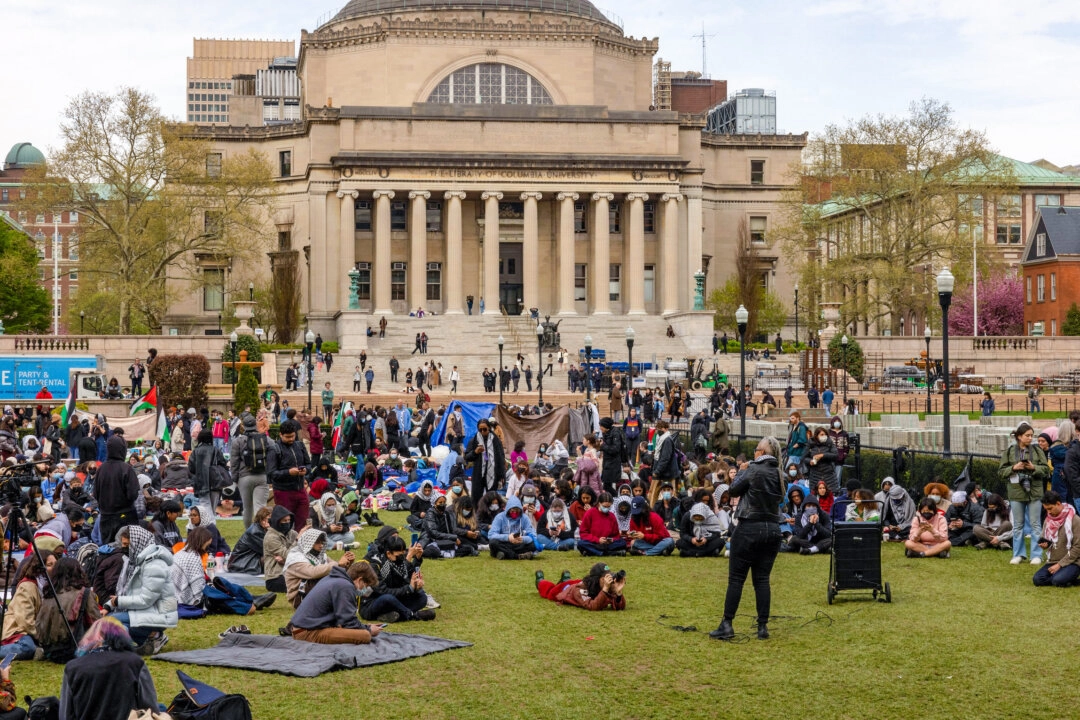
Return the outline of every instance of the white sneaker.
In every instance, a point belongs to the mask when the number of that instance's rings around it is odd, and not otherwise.
[[[1030,564],[1035,565],[1040,565],[1042,562],[1042,557],[1040,556],[1036,556],[1031,559]]]
[[[1010,560],[1010,564],[1016,565],[1022,563],[1024,559],[1022,556],[1015,556]]]
[[[440,603],[437,602],[431,595],[427,595],[427,600],[426,609],[437,609],[441,607]]]

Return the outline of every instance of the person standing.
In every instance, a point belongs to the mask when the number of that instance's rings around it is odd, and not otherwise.
[[[451,394],[456,394],[457,392],[460,376],[456,365],[454,365],[450,375],[451,386]]]
[[[382,339],[386,337],[387,320],[386,320],[385,316],[382,316],[379,322],[379,338]]]
[[[728,346],[729,338],[725,330],[720,340],[720,347],[723,355],[728,353]]]
[[[483,315],[485,311],[485,301],[482,295],[479,300],[479,311],[480,315]]]
[[[314,345],[315,347],[315,351],[317,355],[322,355],[322,350],[323,340],[320,333],[317,333]]]
[[[353,380],[353,392],[359,393],[361,390],[361,385],[363,378],[361,366],[357,365],[354,369]]]
[[[1045,484],[1052,477],[1045,453],[1034,440],[1034,429],[1026,422],[1020,422],[1013,434],[1015,441],[1003,452],[999,468],[999,477],[1008,483],[1007,497],[1011,511],[1013,531],[1013,556],[1010,564],[1020,564],[1025,558],[1025,539],[1030,536],[1030,562],[1037,565],[1042,562],[1042,551],[1038,543],[1041,533],[1042,506],[1040,502]]]
[[[135,358],[133,364],[128,369],[131,382],[131,392],[133,397],[137,398],[142,395],[142,386],[145,373],[145,368],[139,359]]]
[[[362,350],[359,356],[359,360],[360,364],[359,366],[362,372],[365,368],[366,370],[367,360],[368,360],[366,350]]]
[[[296,364],[292,363],[287,368],[285,374],[285,391],[293,391],[297,389],[297,379]]]
[[[731,537],[728,583],[722,622],[709,636],[719,640],[731,640],[736,636],[731,622],[736,616],[747,574],[752,572],[757,614],[757,638],[763,640],[769,638],[768,625],[771,602],[770,574],[781,544],[778,507],[784,496],[785,483],[779,468],[780,443],[775,437],[765,437],[757,444],[753,461],[743,464],[729,490],[730,496],[740,498],[735,514],[738,523]]]
[[[832,406],[835,396],[835,395],[830,386],[826,385],[825,389],[821,395],[821,400],[825,409],[829,415],[833,414]]]
[[[420,337],[421,341],[421,354],[425,355],[428,354],[428,337],[425,332],[422,332]]]
[[[371,394],[371,390],[374,378],[374,372],[372,367],[369,367],[365,372],[365,376],[366,388],[367,394]],[[396,378],[396,371],[393,372]]]
[[[287,420],[280,425],[278,443],[271,445],[267,461],[268,470],[267,474],[274,491],[275,504],[285,507],[292,513],[295,520],[295,527],[304,529],[310,512],[307,494],[304,490],[304,477],[310,464],[310,457],[304,445],[298,441],[299,424],[294,420]]]
[[[244,413],[241,418],[242,432],[232,439],[229,450],[229,459],[231,475],[236,482],[242,501],[244,526],[249,528],[256,513],[267,505],[269,490],[267,483],[267,463],[270,446],[272,442],[265,432],[257,428],[256,418],[249,413]]]
[[[480,501],[488,490],[497,490],[503,481],[506,470],[504,449],[501,442],[491,429],[487,419],[478,422],[477,431],[466,449],[464,461],[473,465],[471,495],[476,506],[480,508]]]
[[[981,412],[982,416],[987,417],[992,416],[996,408],[995,403],[990,392],[984,392],[984,398],[980,404]]]
[[[472,316],[472,312],[474,303],[474,297],[470,294],[467,298],[467,307],[468,315]]]
[[[418,352],[422,352],[422,342],[420,333],[416,333],[414,341],[414,350],[409,354],[415,354]]]
[[[396,358],[396,356],[392,356],[389,362],[390,377],[390,381],[394,383],[398,382],[398,373],[400,365],[399,362]],[[370,390],[370,381],[369,383],[369,392]]]
[[[527,391],[531,393],[532,391],[532,382],[533,374],[530,366],[526,365],[523,373],[524,377],[527,387]]]
[[[330,382],[326,382],[321,393],[321,399],[325,417],[329,418],[333,416],[333,408],[334,394]]]
[[[93,495],[98,504],[102,543],[111,543],[122,526],[139,523],[135,503],[140,491],[137,474],[134,468],[126,461],[127,445],[123,438],[115,434],[107,440],[107,459],[98,469],[93,487]]]

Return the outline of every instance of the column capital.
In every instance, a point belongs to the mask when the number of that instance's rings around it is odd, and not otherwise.
[[[520,200],[525,201],[530,199],[534,200],[539,201],[543,199],[543,193],[539,192],[531,191],[521,193]]]
[[[611,193],[595,193],[590,197],[593,202],[604,200],[610,202],[614,201],[615,196]]]
[[[395,196],[395,192],[391,190],[375,190],[373,193],[373,199],[378,200],[383,197],[392,200]]]
[[[462,191],[446,191],[443,196],[445,200],[451,200],[455,199],[461,201],[465,200],[466,196],[466,192]]]
[[[646,201],[649,199],[649,195],[645,193],[629,193],[625,196],[627,200],[632,202],[638,200],[642,201]]]
[[[422,197],[425,201],[430,199],[431,195],[430,191],[410,191],[408,196],[411,201],[417,198]]]
[[[683,201],[684,197],[681,193],[666,193],[661,196],[661,201],[667,203],[665,202],[673,201],[677,203]]]
[[[580,198],[579,194],[575,192],[559,192],[556,197],[558,201],[563,201],[567,200],[576,201]]]
[[[357,190],[337,190],[337,196],[340,200],[348,196],[355,200],[358,197],[359,193]]]
[[[497,201],[501,201],[504,197],[502,192],[494,191],[486,191],[481,194],[481,200],[486,201],[493,198]]]

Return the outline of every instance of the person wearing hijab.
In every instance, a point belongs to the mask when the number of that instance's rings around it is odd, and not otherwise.
[[[883,526],[885,540],[893,542],[904,542],[910,534],[911,525],[915,518],[917,510],[914,502],[904,488],[894,482],[891,477],[886,477],[882,482],[882,490],[875,495],[875,500],[881,503],[882,510],[881,519]]]
[[[781,549],[791,552],[798,552],[804,555],[823,553],[828,553],[832,545],[832,524],[829,514],[820,507],[816,498],[812,496],[803,504],[801,512],[791,537]]]
[[[725,534],[727,529],[722,525],[720,517],[716,515],[706,503],[698,502],[692,506],[689,512],[689,516],[692,523],[692,533],[681,535],[676,545],[682,557],[698,557],[719,556],[725,545]]]
[[[140,646],[142,654],[157,654],[169,639],[164,630],[178,626],[178,609],[174,586],[171,579],[172,553],[154,542],[154,535],[137,524],[122,527],[118,535],[125,558],[114,596],[105,605],[105,610],[128,629],[134,642]]]
[[[288,509],[282,506],[275,506],[271,513],[269,525],[264,537],[262,563],[265,579],[265,585],[267,590],[275,592],[287,592],[287,587],[283,575],[284,565],[290,551],[297,541],[298,534],[293,527],[294,516]]]
[[[347,551],[336,563],[328,558],[325,552],[326,534],[312,527],[300,533],[295,544],[289,551],[284,564],[284,575],[288,600],[294,609],[299,607],[305,595],[311,591],[322,578],[326,577],[335,566],[346,568],[355,560],[352,551]]]
[[[625,538],[630,526],[631,520],[632,502],[633,498],[628,494],[624,495],[621,494],[614,499],[613,505],[614,515],[618,524],[620,536]]]
[[[537,524],[537,544],[542,550],[567,551],[575,549],[576,545],[575,532],[578,526],[577,521],[574,516],[568,509],[564,500],[556,497],[540,518]]]
[[[410,514],[406,520],[407,524],[413,529],[420,533],[423,529],[423,523],[426,516],[430,511],[436,496],[434,489],[434,484],[429,480],[424,480],[421,484],[417,492],[412,499],[410,507]]]
[[[201,507],[195,506],[188,510],[188,516],[187,531],[197,527],[205,527],[211,534],[212,541],[208,551],[213,558],[219,555],[227,555],[231,552],[230,547],[224,539],[216,525],[203,522],[204,520]]]
[[[360,545],[355,541],[355,537],[343,520],[343,510],[341,504],[333,493],[327,491],[313,506],[314,512],[312,517],[316,521],[315,525],[326,535],[326,542],[336,550],[353,549]]]
[[[324,478],[319,478],[313,480],[310,484],[308,494],[312,501],[319,501],[325,493],[330,492],[330,483],[328,479]]]

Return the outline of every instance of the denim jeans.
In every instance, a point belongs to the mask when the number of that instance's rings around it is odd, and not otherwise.
[[[538,533],[536,544],[541,550],[564,551],[574,550],[576,546],[576,541],[573,537],[563,540],[556,540]]]
[[[757,622],[768,622],[771,603],[770,573],[781,544],[780,530],[775,522],[743,520],[736,528],[731,539],[731,544],[728,579],[724,610],[724,619],[731,621],[736,615],[747,575],[752,572],[752,578],[756,599]]]
[[[28,635],[24,635],[17,640],[7,645],[0,646],[0,659],[12,656],[16,660],[33,660],[37,646],[32,637]]]
[[[411,619],[413,614],[425,608],[427,603],[427,594],[421,591],[410,596],[403,601],[388,593],[383,594],[376,597],[361,607],[360,614],[361,618],[368,621],[373,620],[384,614],[391,612],[399,613],[402,622]]]
[[[651,544],[643,540],[636,540],[633,545],[633,549],[643,551],[648,556],[653,556],[662,555],[670,549],[674,549],[674,540],[670,537],[662,539],[657,544]]]
[[[1041,557],[1043,551],[1038,545],[1038,540],[1041,535],[1041,503],[1037,501],[1026,502],[1020,501],[1011,501],[1011,511],[1013,530],[1013,556],[1028,557],[1032,559]],[[1024,545],[1026,535],[1030,535],[1031,554],[1026,556]]]
[[[1037,586],[1047,586],[1052,585],[1056,587],[1065,587],[1074,584],[1080,576],[1080,566],[1073,564],[1063,566],[1055,573],[1051,575],[1049,571],[1049,563],[1040,567],[1033,576],[1033,584]]]
[[[583,555],[596,556],[610,555],[627,549],[627,545],[626,541],[620,538],[614,540],[606,545],[602,545],[582,540],[577,541],[577,548]]]
[[[164,632],[164,628],[150,627],[132,627],[129,613],[126,611],[118,611],[111,614],[111,616],[120,622],[128,630],[132,640],[137,646],[143,645],[149,636],[155,631],[159,631]]]

